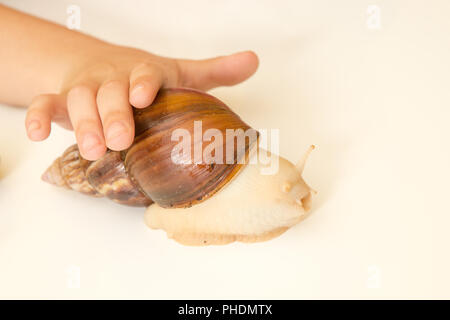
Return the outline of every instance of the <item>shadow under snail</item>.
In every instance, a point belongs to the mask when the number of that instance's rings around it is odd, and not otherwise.
[[[150,228],[165,230],[169,238],[186,245],[200,245],[225,244],[236,241],[247,242],[265,241],[277,236],[303,219],[310,207],[312,189],[302,180],[302,172],[308,155],[314,146],[310,147],[296,166],[285,159],[258,148],[258,133],[241,120],[230,108],[213,96],[196,90],[176,88],[172,89],[161,89],[152,105],[144,109],[134,109],[135,140],[129,149],[119,152],[109,150],[101,159],[92,162],[82,158],[76,145],[69,147],[47,170],[42,177],[44,181],[94,196],[105,196],[120,204],[148,207],[145,214],[145,221]],[[261,152],[265,152],[278,163],[278,170],[271,174],[263,173],[267,166],[257,155]],[[187,150],[177,149],[183,139],[174,139],[174,133],[184,133],[189,139],[184,141]],[[204,133],[210,132],[209,142],[201,135],[200,139],[196,138],[196,127],[199,123]],[[200,160],[195,158],[195,152],[200,152]],[[231,132],[235,133],[230,140],[227,135]],[[210,161],[205,160],[205,154],[209,154]],[[216,152],[226,148],[226,152]]]

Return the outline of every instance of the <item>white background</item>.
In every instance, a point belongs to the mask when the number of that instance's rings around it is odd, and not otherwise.
[[[167,239],[165,233],[148,229],[143,222],[143,209],[121,206],[104,199],[95,199],[48,185],[40,181],[41,172],[74,140],[73,134],[55,126],[48,141],[40,143],[27,142],[23,123],[26,110],[0,105],[0,298],[450,298],[449,255],[450,111],[450,1],[255,1],[167,1],[29,1],[2,1],[2,3],[65,25],[68,16],[65,9],[72,3],[81,7],[81,31],[115,43],[133,46],[166,56],[201,58],[252,49],[260,56],[260,68],[253,78],[236,87],[215,89],[212,93],[224,101],[254,128],[280,128],[280,154],[295,162],[310,143],[317,146],[305,170],[305,180],[320,192],[314,199],[313,212],[306,220],[275,240],[252,245],[239,243],[218,247],[185,247]],[[381,10],[381,29],[371,29],[367,8],[375,3]]]

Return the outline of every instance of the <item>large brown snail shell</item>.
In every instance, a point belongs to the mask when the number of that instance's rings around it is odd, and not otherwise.
[[[194,138],[194,121],[201,121],[203,131],[213,128],[219,130],[225,137],[227,129],[241,129],[241,134],[251,128],[220,100],[208,94],[196,90],[176,88],[160,90],[152,105],[144,109],[134,109],[135,131],[135,140],[130,148],[121,152],[108,151],[101,159],[91,162],[82,158],[75,145],[66,150],[43,175],[43,179],[48,182],[94,196],[106,196],[116,202],[129,205],[146,206],[154,202],[163,207],[187,207],[205,200],[226,185],[245,165],[242,160],[257,142],[257,133],[245,141],[244,145],[237,144],[238,137],[234,141],[234,151],[232,164],[227,159],[224,151],[221,163],[196,162],[192,157],[189,161],[174,162],[171,157],[172,149],[180,142],[172,140],[172,132],[177,129],[185,129]],[[202,140],[191,139],[191,151],[200,148],[203,152],[209,143]]]

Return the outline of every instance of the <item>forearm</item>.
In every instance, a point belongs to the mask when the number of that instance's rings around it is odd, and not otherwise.
[[[1,45],[0,56],[0,102],[21,106],[28,106],[34,96],[45,93],[59,93],[65,77],[82,66],[83,62],[88,59],[96,47],[109,46],[106,43],[94,38],[53,23],[28,15],[0,5],[0,41]]]

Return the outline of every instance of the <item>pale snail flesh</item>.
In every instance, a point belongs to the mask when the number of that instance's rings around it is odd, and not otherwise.
[[[226,129],[252,129],[221,101],[205,93],[189,89],[161,89],[153,104],[147,108],[135,111],[136,137],[132,146],[123,152],[110,151],[99,160],[92,162],[82,159],[76,146],[72,146],[46,170],[42,178],[48,182],[94,196],[105,196],[118,203],[137,206],[148,206],[145,215],[146,224],[151,228],[164,230],[169,237],[184,245],[219,245],[236,241],[255,242],[268,240],[279,235],[303,219],[311,206],[311,189],[302,179],[302,171],[311,147],[296,166],[282,157],[271,154],[278,162],[278,170],[273,174],[263,174],[265,165],[259,159],[258,138],[245,140],[245,144],[235,153],[233,163],[226,162],[210,165],[174,163],[170,157],[170,152],[176,143],[170,139],[174,129],[181,128],[193,132],[193,121],[201,121],[206,128],[217,128],[224,133]],[[191,141],[194,148],[198,141]],[[245,157],[245,163],[240,158]]]

